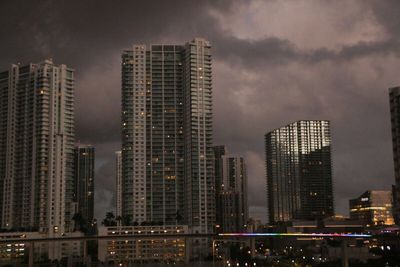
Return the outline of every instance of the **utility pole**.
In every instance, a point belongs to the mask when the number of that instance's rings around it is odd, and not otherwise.
[[[348,255],[347,246],[347,240],[343,238],[341,243],[342,257],[342,267],[349,267]]]

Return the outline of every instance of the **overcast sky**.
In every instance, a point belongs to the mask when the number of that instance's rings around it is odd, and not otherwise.
[[[394,180],[391,146],[388,88],[400,84],[400,2],[395,0],[303,1],[256,1],[187,1],[152,1],[104,0],[64,1],[38,0],[34,1],[0,0],[0,70],[6,70],[13,62],[29,63],[51,58],[58,64],[66,64],[76,70],[76,137],[83,143],[93,144],[96,148],[96,190],[95,194],[96,216],[102,218],[105,212],[114,208],[115,191],[114,152],[120,149],[120,56],[122,49],[138,43],[183,43],[197,36],[210,40],[213,48],[213,85],[214,135],[215,144],[227,144],[229,152],[244,155],[248,166],[250,215],[266,220],[264,133],[299,119],[326,119],[331,121],[333,145],[334,188],[336,213],[348,215],[348,199],[356,197],[368,189],[389,189]]]

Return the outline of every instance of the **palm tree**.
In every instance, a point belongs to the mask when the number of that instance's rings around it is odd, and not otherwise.
[[[106,215],[105,219],[102,222],[103,225],[106,226],[115,226],[116,224],[115,217],[113,213],[114,212],[107,212]]]

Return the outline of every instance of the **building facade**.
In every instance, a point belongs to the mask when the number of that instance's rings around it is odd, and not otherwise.
[[[115,152],[116,166],[116,217],[122,217],[122,158],[121,151],[117,151]]]
[[[215,206],[212,137],[211,72],[210,44],[204,39],[197,38],[184,45],[135,45],[122,53],[122,198],[122,214],[129,217],[134,222],[155,222],[167,225],[186,223],[202,232],[213,231],[215,219],[214,210]]]
[[[41,263],[47,264],[50,260],[60,260],[68,258],[73,258],[78,260],[76,261],[82,260],[83,252],[83,241],[79,240],[65,240],[58,242],[27,242],[26,239],[43,239],[48,237],[48,233],[32,232],[4,232],[0,234],[0,241],[11,240],[19,240],[18,244],[14,242],[0,244],[0,266],[7,266],[18,265],[22,266],[28,264],[29,253],[32,252],[33,260],[34,265],[41,266]],[[80,232],[67,233],[69,237],[78,239],[84,235]]]
[[[241,232],[246,231],[248,218],[247,187],[247,175],[245,162],[242,157],[230,155],[220,155],[221,170],[222,168],[220,183],[218,186],[216,183],[216,188],[219,188],[217,199],[219,210],[216,210],[217,216],[221,216],[218,222],[223,232]]]
[[[173,264],[187,262],[189,257],[188,252],[188,243],[184,237],[170,236],[176,234],[188,234],[188,226],[117,226],[113,227],[99,227],[99,235],[111,237],[108,239],[99,240],[98,249],[99,260],[103,262],[114,262],[114,264],[127,264],[144,263],[151,264],[168,263]],[[113,236],[122,236],[127,235],[126,239],[112,239]],[[150,237],[154,234],[154,238]]]
[[[353,199],[349,201],[350,211],[350,215],[351,219],[360,221],[369,226],[384,225],[390,225],[394,224],[394,221],[392,213],[392,192],[388,191],[368,190],[357,198]]]
[[[400,224],[400,87],[394,87],[389,89],[390,107],[392,136],[393,154],[394,165],[395,183],[393,187],[393,216],[397,224]]]
[[[1,228],[11,229],[15,228],[26,229],[34,229],[56,235],[70,230],[73,211],[74,148],[74,70],[64,65],[55,65],[50,59],[37,64],[22,65],[12,65],[9,70],[0,73],[0,216]]]
[[[185,144],[184,148],[185,154],[185,190],[186,188],[185,210],[187,214],[188,224],[197,232],[213,232],[215,223],[215,191],[213,150],[212,112],[212,81],[211,58],[211,47],[208,41],[196,37],[193,41],[186,43],[184,53],[185,60],[184,63],[184,118]]]
[[[223,174],[223,169],[222,156],[229,154],[225,145],[218,145],[213,147],[214,155],[214,163],[215,185],[215,192],[216,206],[215,204],[216,215],[215,219],[218,226],[221,227],[222,223],[221,202],[219,199],[219,195],[221,191],[222,180]]]
[[[77,212],[81,217],[83,223],[87,225],[93,221],[94,217],[94,179],[95,157],[95,147],[88,145],[77,145],[75,148],[75,162],[74,166],[75,170],[75,201],[77,205]]]
[[[329,121],[318,121],[320,120],[309,121],[301,120],[269,132],[265,136],[267,187],[267,193],[269,216],[270,223],[285,222],[295,220],[313,220],[334,215],[331,157],[331,145],[330,126]]]

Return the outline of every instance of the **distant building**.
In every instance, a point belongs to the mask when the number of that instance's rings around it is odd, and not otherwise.
[[[223,167],[222,156],[226,155],[228,154],[227,149],[225,145],[219,145],[217,146],[213,146],[214,157],[214,161],[215,183],[215,192],[216,206],[215,211],[216,217],[216,225],[220,227],[222,224],[222,211],[221,202],[219,198],[219,196],[221,192],[221,187],[223,183]]]
[[[313,220],[328,217],[334,215],[333,198],[330,126],[329,121],[313,120],[301,120],[269,132],[265,136],[266,162],[267,196],[268,201],[269,219],[270,223],[285,222],[295,220]]]
[[[75,170],[75,200],[77,204],[77,211],[76,213],[80,215],[83,222],[86,226],[93,221],[94,217],[94,178],[95,156],[95,147],[88,145],[77,145],[75,148],[75,162],[74,166]]]
[[[400,225],[400,87],[389,88],[390,104],[391,124],[392,134],[393,156],[394,164],[395,184],[393,187],[393,216],[396,223]]]
[[[21,65],[11,65],[9,70],[0,73],[0,227],[8,229],[25,229],[29,231],[36,229],[42,232],[47,232],[51,236],[59,235],[72,229],[72,217],[74,213],[73,197],[74,187],[74,143],[75,139],[74,122],[74,97],[75,83],[74,70],[64,65],[56,65],[50,60],[46,60],[37,64]]]
[[[185,44],[173,45],[160,44],[156,45],[134,45],[122,53],[122,215],[137,223],[153,221],[164,225],[189,224],[195,232],[205,233],[214,231],[215,221],[215,197],[212,142],[212,98],[211,65],[211,47],[209,42],[201,38],[197,38]]]
[[[290,226],[286,227],[286,231],[293,233],[299,232],[308,233],[345,233],[352,232],[359,233],[364,231],[364,225],[361,221],[348,218],[341,217],[332,216],[334,217],[329,217],[322,220],[302,221],[298,221],[296,220],[291,222]]]
[[[115,152],[116,160],[116,217],[118,217],[122,216],[122,164],[121,159],[122,161],[121,152],[122,151],[117,151]]]
[[[219,231],[228,232],[241,232],[246,230],[248,216],[247,193],[247,175],[245,162],[243,158],[238,156],[227,155],[227,151],[225,146],[214,146],[215,169],[216,185],[216,198],[217,202],[216,209],[217,227],[220,227]]]
[[[261,219],[255,218],[249,218],[247,224],[249,225],[247,226],[248,232],[257,232],[261,231],[264,225]]]
[[[362,222],[366,225],[374,226],[375,225],[390,225],[394,224],[394,220],[392,214],[392,195],[391,191],[384,191],[371,190],[367,191],[357,198],[353,199],[349,201],[350,209],[350,219],[357,220]]]
[[[179,234],[185,234],[189,232],[187,226],[178,226],[126,226],[104,227],[99,227],[99,235],[104,236],[109,236],[110,239],[100,239],[98,245],[98,256],[100,261],[105,262],[112,262],[116,264],[154,263],[180,263],[188,261],[189,257],[188,253],[187,242],[184,237],[168,237],[168,235]],[[112,239],[116,235],[127,235],[126,240],[122,239]],[[151,238],[149,235],[157,235],[158,237]],[[159,235],[165,235],[165,237],[159,237]],[[131,238],[133,236],[136,238]]]
[[[220,196],[220,202],[222,209],[222,227],[223,231],[232,232],[241,232],[246,230],[248,217],[247,187],[247,172],[245,162],[243,158],[238,156],[224,155],[226,156],[222,156],[223,172],[222,182]]]

